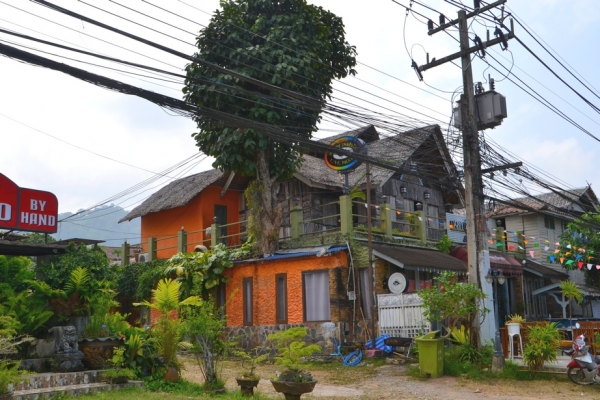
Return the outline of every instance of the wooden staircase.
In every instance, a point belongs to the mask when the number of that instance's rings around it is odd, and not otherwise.
[[[142,388],[144,383],[140,381],[132,381],[122,384],[108,384],[100,381],[100,371],[94,370],[90,371],[64,373],[42,373],[23,377],[22,381],[14,386],[14,390],[12,394],[12,400],[34,400],[51,398],[57,396],[73,396],[104,391],[116,390],[136,386]]]

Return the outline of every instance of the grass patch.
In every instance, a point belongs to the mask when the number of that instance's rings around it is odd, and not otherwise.
[[[329,363],[313,362],[301,364],[302,368],[311,372],[314,375],[326,374],[328,383],[336,385],[345,385],[355,383],[376,375],[379,367],[387,364],[384,358],[366,358],[364,357],[359,365],[352,367],[344,366],[341,360],[335,360]]]
[[[90,399],[117,400],[161,400],[165,399],[174,400],[188,400],[192,397],[196,399],[211,399],[234,400],[247,400],[248,398],[241,395],[241,392],[237,390],[221,394],[216,394],[198,393],[194,391],[186,393],[184,392],[190,387],[186,384],[182,384],[182,387],[178,393],[173,392],[151,391],[147,389],[133,388],[119,390],[115,391],[103,392],[79,396],[81,400]],[[270,398],[263,396],[255,392],[253,399],[258,400],[265,400]]]

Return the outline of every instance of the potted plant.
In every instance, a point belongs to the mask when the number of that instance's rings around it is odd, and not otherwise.
[[[309,356],[316,352],[321,352],[321,347],[317,345],[306,345],[303,339],[307,336],[307,330],[303,327],[296,327],[268,335],[268,340],[272,342],[279,353],[275,357],[275,364],[284,366],[287,369],[275,379],[270,380],[276,391],[284,394],[286,400],[298,400],[302,394],[312,392],[317,382],[309,372],[302,370],[299,364],[302,357]]]
[[[509,335],[520,335],[521,322],[522,323],[527,321],[519,314],[515,314],[513,315],[509,315],[509,319],[505,324],[507,328],[508,334]]]
[[[112,367],[102,372],[102,379],[110,384],[117,384],[126,383],[136,375],[134,370],[125,367],[125,360],[126,362],[125,353],[125,347],[118,347],[113,350],[113,355],[108,362],[110,365]]]
[[[167,368],[164,378],[171,381],[178,381],[181,366],[177,359],[177,351],[179,347],[185,347],[190,348],[191,344],[180,341],[183,336],[183,327],[178,312],[183,306],[198,306],[202,304],[202,300],[197,296],[190,296],[182,301],[179,300],[180,294],[180,282],[170,279],[163,279],[157,284],[157,288],[152,290],[152,297],[151,302],[145,301],[141,303],[134,303],[135,306],[146,306],[159,311],[160,315],[155,325],[151,327],[150,332],[155,344],[155,348],[161,356],[163,363]]]
[[[260,380],[260,376],[254,372],[258,364],[262,363],[268,358],[268,354],[264,353],[262,347],[256,347],[248,352],[242,349],[232,351],[235,355],[241,358],[241,365],[244,370],[242,374],[236,378],[237,383],[240,387],[242,395],[248,396],[252,396],[254,388],[257,386]]]
[[[88,323],[84,328],[84,338],[79,340],[79,350],[84,353],[84,357],[82,361],[86,367],[94,369],[104,368],[113,355],[113,349],[122,344],[121,334],[130,327],[126,320],[127,315],[116,312],[110,310],[120,305],[115,299],[116,292],[108,287],[103,287],[91,296],[88,305],[88,312],[89,316]]]

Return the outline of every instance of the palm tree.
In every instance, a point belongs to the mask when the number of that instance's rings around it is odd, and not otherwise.
[[[575,300],[579,305],[585,296],[579,289],[576,284],[570,281],[562,281],[559,286],[561,291],[562,295],[569,300],[569,313],[570,325],[572,328],[572,300]]]
[[[174,366],[179,370],[179,365],[176,356],[177,349],[180,347],[187,347],[185,343],[181,341],[182,333],[180,317],[174,313],[178,311],[184,306],[198,306],[202,304],[202,299],[197,296],[189,296],[184,301],[179,301],[181,282],[169,279],[164,279],[158,282],[157,288],[152,290],[152,302],[145,301],[141,303],[134,303],[135,306],[146,306],[159,311],[161,315],[157,323],[152,329],[153,336],[156,340],[156,347],[159,353],[163,358],[163,362],[167,365]]]

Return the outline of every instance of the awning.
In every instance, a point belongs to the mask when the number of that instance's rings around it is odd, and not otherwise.
[[[492,270],[500,270],[505,275],[523,275],[523,267],[521,263],[513,257],[499,252],[490,251],[490,266]],[[451,250],[450,255],[459,259],[465,262],[468,262],[468,255],[466,247],[456,247]]]
[[[390,245],[372,244],[373,255],[377,257],[385,260],[402,268],[409,267],[437,270],[447,270],[464,273],[468,272],[466,264],[458,259],[440,251],[434,250],[406,247],[395,245]]]
[[[600,297],[600,289],[585,285],[575,283],[575,286],[583,293],[586,298],[595,298]],[[561,294],[560,283],[555,283],[532,291],[532,295],[537,295],[546,293],[550,293]]]
[[[548,267],[535,261],[528,259],[526,263],[523,268],[525,272],[526,272],[548,279],[552,279],[565,280],[569,278],[567,274]]]
[[[102,243],[103,241],[75,238],[56,242],[46,243],[32,243],[4,240],[0,240],[0,255],[13,256],[38,256],[62,254],[66,252],[69,243],[73,242],[77,244],[86,244],[84,245]]]

